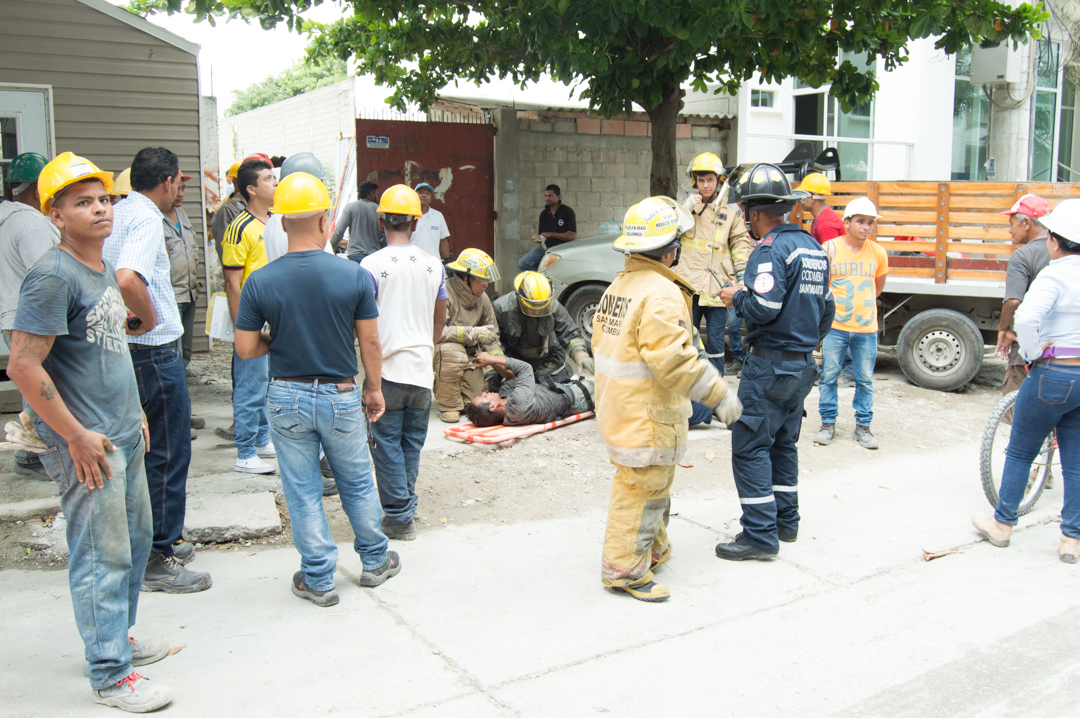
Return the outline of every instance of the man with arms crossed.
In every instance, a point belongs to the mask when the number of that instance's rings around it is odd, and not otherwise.
[[[150,682],[131,668],[163,659],[170,649],[164,638],[138,642],[128,636],[135,621],[141,582],[151,549],[153,526],[144,462],[148,434],[139,405],[139,392],[125,336],[126,309],[110,263],[102,259],[102,245],[112,231],[113,212],[108,193],[112,174],[67,151],[41,170],[42,208],[61,231],[60,247],[50,249],[27,273],[14,326],[12,355],[7,371],[28,402],[37,432],[49,448],[40,458],[60,489],[62,511],[67,519],[69,582],[76,623],[84,643],[93,701],[135,713],[156,710],[172,701],[169,689]],[[141,329],[153,329],[152,317]]]
[[[243,360],[269,354],[272,379],[268,395],[268,406],[284,491],[289,508],[294,545],[301,554],[301,570],[293,575],[291,592],[322,607],[338,604],[334,583],[337,549],[326,520],[322,502],[323,490],[319,456],[321,445],[336,478],[342,506],[355,532],[354,547],[362,561],[361,586],[376,587],[401,570],[397,552],[387,551],[387,539],[380,529],[381,511],[372,476],[363,413],[374,423],[384,413],[380,379],[382,357],[377,324],[378,311],[369,274],[355,263],[344,262],[324,251],[329,234],[330,197],[322,181],[307,173],[291,173],[277,187],[273,212],[282,219],[290,251],[251,277],[242,292],[236,328],[236,350]],[[354,383],[357,368],[353,337],[358,338],[365,374],[363,394]],[[269,323],[270,334],[262,334],[263,323]]]

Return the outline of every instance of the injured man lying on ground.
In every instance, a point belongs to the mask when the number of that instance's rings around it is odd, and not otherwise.
[[[594,378],[575,376],[566,382],[559,382],[547,375],[542,375],[538,384],[532,367],[526,362],[509,357],[496,356],[481,351],[474,359],[473,366],[477,368],[491,366],[504,377],[499,393],[487,392],[475,398],[466,406],[467,416],[474,425],[482,427],[501,425],[513,426],[553,422],[570,415],[593,410]]]

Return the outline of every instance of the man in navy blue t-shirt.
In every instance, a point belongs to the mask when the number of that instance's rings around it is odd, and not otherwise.
[[[292,593],[323,607],[337,604],[339,599],[334,587],[337,550],[323,511],[319,457],[321,445],[335,477],[343,507],[355,533],[354,547],[363,562],[361,586],[376,587],[401,570],[397,553],[387,550],[387,539],[380,529],[382,512],[375,487],[367,445],[365,417],[374,423],[385,411],[381,388],[382,351],[377,326],[378,310],[369,275],[359,264],[342,260],[323,251],[329,236],[330,197],[321,181],[306,173],[294,173],[283,179],[276,189],[273,212],[282,215],[289,252],[250,276],[242,289],[236,324],[236,352],[243,360],[269,354],[271,380],[267,401],[271,432],[290,514],[294,544],[302,556],[301,570],[293,575]],[[365,375],[363,392],[356,385],[357,363],[353,337],[359,340]]]

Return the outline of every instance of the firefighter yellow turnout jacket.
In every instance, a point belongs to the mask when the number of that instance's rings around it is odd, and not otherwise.
[[[690,304],[693,292],[690,287],[662,263],[640,255],[629,255],[624,269],[607,289],[594,316],[592,344],[595,362],[595,400],[598,425],[610,459],[617,464],[632,467],[675,464],[685,456],[691,399],[715,407],[725,396],[728,386],[709,362],[701,358],[692,338]]]
[[[674,270],[700,297],[699,304],[703,306],[722,306],[722,302],[717,295],[722,288],[708,270],[712,270],[724,282],[734,283],[742,278],[749,256],[755,247],[755,243],[747,231],[742,213],[738,208],[727,204],[727,193],[726,188],[711,203],[695,205],[690,198],[684,206],[695,218],[695,226],[684,234],[681,241],[682,247],[679,261]]]

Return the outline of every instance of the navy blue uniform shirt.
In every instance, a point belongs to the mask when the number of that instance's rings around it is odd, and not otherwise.
[[[749,256],[744,276],[745,291],[738,291],[733,297],[736,310],[746,321],[748,334],[746,340],[750,345],[784,351],[809,352],[814,350],[822,338],[829,333],[835,315],[834,302],[831,292],[827,254],[814,238],[794,224],[783,224],[773,229]]]

